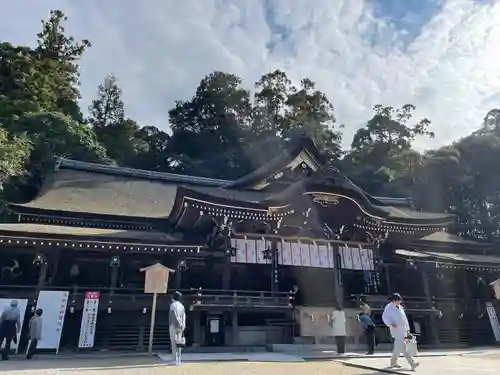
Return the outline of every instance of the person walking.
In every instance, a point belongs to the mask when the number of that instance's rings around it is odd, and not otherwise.
[[[369,316],[362,312],[358,316],[359,321],[366,339],[367,344],[368,348],[367,355],[373,355],[375,348],[375,335],[376,329],[375,325],[372,320]]]
[[[5,309],[0,316],[0,347],[5,340],[5,347],[2,354],[1,360],[8,360],[10,351],[11,344],[13,340],[17,340],[17,335],[20,331],[21,326],[20,317],[21,315],[18,306],[18,301],[13,300],[10,302],[10,306]]]
[[[31,359],[35,353],[37,346],[38,342],[42,339],[42,319],[43,309],[37,309],[34,316],[31,319],[29,323],[29,340],[30,338],[28,349],[26,355],[26,359]]]
[[[346,348],[346,318],[345,313],[339,305],[333,312],[330,318],[330,325],[332,328],[332,333],[335,339],[337,348],[337,354],[341,355],[345,354]]]
[[[180,301],[182,295],[180,292],[176,291],[173,296],[169,311],[169,330],[172,352],[173,357],[175,365],[181,365],[181,354],[182,348],[185,344],[184,331],[186,327],[186,318],[185,309],[183,305]]]
[[[390,297],[390,301],[385,308],[382,317],[384,324],[390,328],[391,335],[394,340],[393,350],[390,365],[394,368],[398,368],[402,367],[398,363],[398,359],[401,353],[402,353],[408,362],[412,370],[415,370],[419,365],[408,351],[407,344],[407,338],[410,334],[410,330],[408,320],[405,312],[403,306],[401,306],[402,298],[400,294],[396,293]]]

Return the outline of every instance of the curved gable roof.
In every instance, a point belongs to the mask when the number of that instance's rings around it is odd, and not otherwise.
[[[308,135],[300,134],[291,140],[291,146],[284,150],[277,156],[267,163],[261,166],[252,172],[229,184],[225,187],[233,189],[250,189],[274,176],[288,166],[293,163],[293,161],[300,157],[301,153],[305,153],[312,161],[315,165],[316,168],[320,168],[324,163],[325,161],[314,142]]]

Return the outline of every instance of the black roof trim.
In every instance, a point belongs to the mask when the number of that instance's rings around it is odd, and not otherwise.
[[[66,211],[56,210],[50,209],[29,207],[18,204],[8,203],[6,209],[10,213],[50,219],[55,219],[81,221],[94,222],[98,223],[104,221],[108,223],[112,223],[128,225],[133,225],[135,224],[140,226],[149,225],[155,226],[168,225],[168,221],[167,217],[163,218],[151,218],[134,216],[125,216],[93,213],[89,213]]]
[[[226,186],[232,183],[232,181],[216,179],[204,177],[193,176],[159,172],[130,168],[84,162],[63,158],[59,158],[56,163],[55,170],[62,169],[67,169],[98,173],[121,176],[138,178],[147,180],[194,184],[207,186],[222,187]]]

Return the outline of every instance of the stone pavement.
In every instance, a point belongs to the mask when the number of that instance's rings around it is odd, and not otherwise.
[[[186,363],[181,366],[169,366],[156,357],[141,357],[104,358],[96,359],[61,359],[57,360],[40,358],[32,361],[27,361],[20,358],[0,363],[0,375],[7,375],[110,375],[201,375],[240,375],[321,375],[374,375],[378,373],[374,371],[345,366],[331,361],[317,362],[282,363],[250,362],[230,362]]]
[[[235,362],[239,361],[262,362],[288,362],[286,363],[302,362],[306,361],[301,357],[282,353],[264,352],[250,352],[246,353],[187,353],[183,354],[183,362],[226,362],[230,361]],[[161,360],[167,363],[172,362],[172,355],[169,353],[161,353],[157,355]]]
[[[415,373],[423,375],[468,375],[472,372],[476,375],[488,375],[499,374],[500,362],[500,348],[495,351],[489,351],[481,353],[475,352],[468,354],[459,354],[443,356],[418,357],[418,361],[420,364]],[[399,363],[403,368],[396,370],[388,368],[389,358],[380,357],[376,358],[354,358],[337,361],[346,365],[369,370],[375,370],[399,374],[405,374],[412,373],[407,362],[401,357]]]

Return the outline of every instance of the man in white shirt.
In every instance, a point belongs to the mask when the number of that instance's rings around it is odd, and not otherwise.
[[[184,332],[186,325],[186,318],[185,309],[183,305],[180,301],[182,294],[176,290],[172,298],[172,302],[170,306],[169,315],[169,331],[173,358],[176,365],[181,365],[181,349],[185,344]]]
[[[384,324],[390,328],[391,336],[393,337],[394,341],[393,351],[391,359],[391,367],[398,368],[402,367],[397,363],[400,354],[403,354],[410,365],[412,370],[415,370],[419,364],[413,358],[408,351],[406,342],[410,329],[407,317],[405,313],[404,309],[401,305],[402,299],[400,294],[396,293],[390,297],[390,303],[386,305],[382,317]]]

